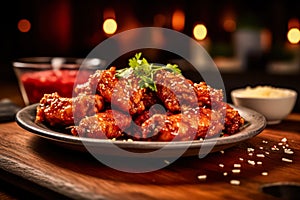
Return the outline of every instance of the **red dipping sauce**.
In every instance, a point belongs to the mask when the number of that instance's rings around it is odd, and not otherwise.
[[[20,79],[26,92],[28,100],[30,104],[38,103],[42,97],[46,94],[57,92],[60,96],[65,97],[72,97],[72,94],[75,80],[77,84],[81,84],[87,81],[89,76],[93,72],[86,70],[80,71],[80,75],[76,81],[78,70],[73,70],[67,69],[69,70],[60,69],[62,70],[49,70],[34,72],[27,72],[21,75]]]

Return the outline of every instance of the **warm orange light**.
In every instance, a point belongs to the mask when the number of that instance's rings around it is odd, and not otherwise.
[[[116,20],[112,19],[106,19],[103,24],[103,29],[105,33],[111,35],[109,34],[114,34],[116,32],[117,28],[117,24]]]
[[[207,34],[207,27],[206,29],[205,25],[201,24],[197,24],[194,28],[193,30],[193,34],[195,38],[195,39],[200,40],[202,40],[206,38]]]
[[[300,39],[300,30],[297,28],[292,28],[288,31],[287,36],[287,38],[290,43],[295,44],[299,43]]]
[[[260,44],[263,50],[266,51],[270,50],[270,49],[272,45],[272,32],[268,29],[264,28],[266,29],[262,29],[260,33]]]
[[[173,12],[172,21],[172,27],[174,30],[181,31],[184,29],[185,23],[185,15],[183,11],[181,10],[175,10],[174,14]]]
[[[298,19],[296,18],[291,18],[290,20],[289,18],[288,25],[288,29],[295,28],[300,28],[300,23]]]
[[[25,19],[21,19],[21,21],[20,19],[17,26],[20,32],[28,32],[31,28],[31,22],[30,24],[29,20]]]
[[[225,19],[223,25],[224,30],[228,32],[234,32],[236,29],[236,22],[232,19]]]
[[[103,12],[103,18],[106,19],[111,18],[116,19],[116,15],[114,9],[110,8],[106,8]]]

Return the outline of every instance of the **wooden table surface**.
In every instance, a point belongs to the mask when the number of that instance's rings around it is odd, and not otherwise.
[[[190,157],[180,158],[163,169],[146,173],[128,173],[113,169],[101,163],[88,153],[76,152],[56,145],[21,128],[14,122],[0,123],[0,177],[2,181],[0,185],[4,192],[15,191],[22,196],[27,195],[51,199],[71,198],[76,199],[203,199],[277,199],[272,195],[263,193],[261,187],[265,184],[281,182],[289,182],[300,184],[300,114],[292,114],[280,124],[269,126],[258,135],[223,152],[212,153],[201,159],[197,157]],[[230,184],[231,180],[238,180],[240,185]],[[12,199],[18,199],[20,196],[12,195]],[[205,179],[200,177],[206,175]]]

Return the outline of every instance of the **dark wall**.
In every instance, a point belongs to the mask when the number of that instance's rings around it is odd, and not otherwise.
[[[89,0],[85,1],[77,0],[35,0],[19,1],[14,0],[2,2],[0,9],[0,22],[1,26],[0,37],[0,78],[1,82],[16,82],[11,63],[14,59],[21,57],[34,56],[56,56],[85,57],[95,46],[109,37],[103,33],[101,26],[104,19],[103,14],[104,10],[108,8],[114,8],[119,27],[118,32],[133,28],[153,25],[153,19],[156,14],[162,14],[166,16],[166,21],[164,27],[171,28],[170,19],[172,13],[175,9],[180,8],[185,12],[186,18],[185,28],[182,32],[188,36],[192,36],[192,27],[197,23],[203,23],[207,25],[209,38],[215,51],[209,52],[213,55],[219,50],[224,47],[232,47],[231,33],[225,32],[222,27],[221,19],[228,12],[232,12],[236,17],[238,27],[246,23],[251,25],[258,26],[269,29],[272,33],[272,47],[276,47],[283,48],[286,41],[287,23],[290,18],[295,18],[300,19],[300,1],[286,0],[268,0],[264,1],[254,0],[249,1],[227,0],[223,1],[211,0],[192,1],[176,0],[167,0],[163,1],[153,0],[138,1],[136,0],[122,1],[112,0],[108,1],[100,0]],[[224,74],[224,81],[228,91],[232,88],[242,86],[249,84],[268,83],[276,85],[299,88],[298,74],[290,75],[274,75],[262,73],[256,69],[258,65],[261,69],[266,64],[263,59],[262,62],[253,62],[245,73],[238,74],[232,73],[228,73]],[[17,27],[17,22],[24,17],[30,21],[32,26],[29,32],[25,33],[21,33]],[[297,104],[299,108],[299,100]]]

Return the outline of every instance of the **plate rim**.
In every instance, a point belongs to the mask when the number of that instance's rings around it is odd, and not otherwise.
[[[229,105],[238,110],[241,116],[245,118],[246,121],[249,121],[250,125],[237,133],[229,136],[224,137],[210,138],[202,140],[184,141],[165,142],[157,141],[114,141],[109,139],[105,139],[85,138],[71,135],[53,130],[49,128],[44,128],[35,123],[35,115],[27,115],[36,112],[36,108],[39,103],[37,103],[25,107],[18,111],[15,118],[18,125],[24,129],[34,134],[47,139],[61,143],[71,145],[84,146],[88,144],[92,146],[97,145],[114,144],[122,148],[148,150],[158,149],[163,147],[167,147],[167,149],[178,149],[183,148],[192,149],[201,147],[203,145],[210,145],[214,142],[214,146],[227,145],[238,143],[251,138],[257,135],[264,130],[267,124],[266,119],[263,115],[251,109],[239,106]],[[258,120],[254,121],[259,123],[253,123],[254,117],[258,118]],[[247,116],[252,116],[252,118]],[[166,146],[164,145],[169,144]]]

